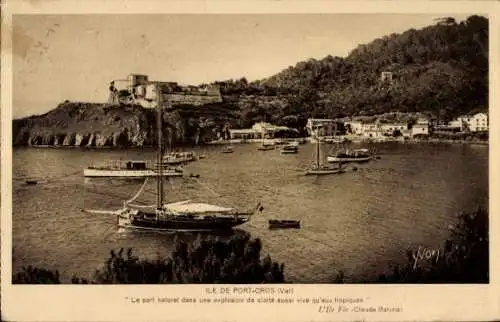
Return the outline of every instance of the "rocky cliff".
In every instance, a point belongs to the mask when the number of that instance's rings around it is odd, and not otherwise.
[[[91,147],[135,147],[152,146],[156,144],[156,110],[143,108],[138,106],[120,106],[104,104],[69,102],[64,102],[46,114],[19,119],[13,121],[13,146],[68,146]],[[206,140],[215,138],[222,130],[223,125],[228,122],[233,123],[237,117],[231,109],[223,104],[218,104],[199,107],[188,105],[180,106],[172,111],[165,111],[163,117],[163,130],[166,143],[171,145],[178,144],[197,144]]]

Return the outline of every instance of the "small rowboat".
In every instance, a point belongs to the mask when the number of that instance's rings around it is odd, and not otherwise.
[[[269,220],[269,229],[280,229],[293,228],[300,229],[300,221],[296,220]]]
[[[285,145],[281,150],[281,154],[296,154],[298,151],[298,145],[292,144],[287,144],[289,145]]]

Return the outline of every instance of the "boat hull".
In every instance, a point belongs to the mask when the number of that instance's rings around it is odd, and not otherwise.
[[[370,156],[366,157],[350,158],[341,158],[332,156],[328,156],[327,158],[327,162],[332,163],[358,163],[367,162],[371,160],[373,158]]]
[[[177,165],[185,163],[187,163],[195,161],[194,159],[180,159],[172,160],[164,159],[163,161],[162,159],[162,164],[167,165]]]
[[[338,174],[343,173],[346,171],[343,169],[308,169],[307,171],[306,169],[305,175],[321,175]]]
[[[194,153],[190,152],[173,152],[171,153],[163,155],[162,164],[175,165],[192,162],[197,160],[195,159],[197,159]]]
[[[92,169],[86,168],[88,169],[84,169],[84,177],[103,177],[126,178],[135,178],[156,177],[160,174],[153,170],[121,170],[99,169]],[[162,177],[179,177],[183,175],[183,173],[178,171],[166,170],[162,170]]]
[[[270,220],[268,221],[269,225],[269,229],[300,229],[300,221],[288,220]]]
[[[191,219],[187,217],[182,218],[182,216],[175,216],[171,219],[163,220],[158,220],[147,218],[142,218],[135,216],[132,218],[120,214],[118,217],[118,226],[124,228],[151,231],[212,231],[229,230],[248,221],[248,216],[216,218],[198,219]]]

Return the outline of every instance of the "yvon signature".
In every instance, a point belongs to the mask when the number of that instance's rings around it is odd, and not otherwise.
[[[418,261],[423,260],[427,261],[431,261],[435,260],[436,264],[439,261],[440,257],[440,250],[438,249],[431,249],[419,246],[418,250],[412,254],[413,260],[414,260],[413,269],[416,269]]]

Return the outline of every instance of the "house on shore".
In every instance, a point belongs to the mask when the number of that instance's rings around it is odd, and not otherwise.
[[[464,115],[460,116],[446,124],[441,124],[436,126],[436,131],[441,132],[455,132],[453,133],[462,132],[487,132],[489,128],[488,121],[488,115],[485,113],[478,113],[471,115]]]
[[[358,135],[362,135],[363,133],[363,123],[360,121],[348,121],[344,123],[347,129],[348,128],[350,134]]]
[[[346,121],[345,126],[349,129],[349,133],[354,135],[373,138],[379,138],[391,136],[398,132],[403,136],[410,136],[407,123],[400,123],[402,122],[394,123],[366,122],[357,121]]]
[[[348,134],[360,137],[379,139],[391,137],[402,137],[409,138],[418,135],[429,135],[431,131],[431,121],[423,117],[418,119],[412,127],[409,122],[386,122],[378,120],[374,121],[367,121],[352,119],[343,119],[341,123],[339,120],[312,119],[308,120],[307,131],[315,125],[328,124],[328,123],[333,124],[343,123],[342,124]]]
[[[411,136],[413,137],[417,135],[429,135],[430,131],[430,124],[429,120],[421,118],[419,119],[418,119],[416,123],[412,126],[411,131]]]
[[[297,130],[284,126],[279,126],[273,125],[269,123],[263,122],[259,122],[254,124],[251,128],[247,129],[229,129],[230,139],[253,139],[272,138],[291,136],[295,136],[299,133]]]
[[[461,132],[468,132],[466,131],[475,132],[484,132],[488,131],[488,115],[485,113],[477,113],[473,115],[467,115],[461,116],[456,119],[456,124],[459,124],[461,128]]]
[[[384,134],[388,135],[392,135],[396,132],[398,132],[402,134],[408,129],[408,125],[407,123],[403,123],[400,122],[396,123],[384,123],[380,124],[380,127]]]
[[[317,130],[320,137],[324,137],[340,135],[342,132],[343,127],[343,123],[335,119],[322,119],[308,118],[306,125],[306,130],[308,134],[312,136]]]

